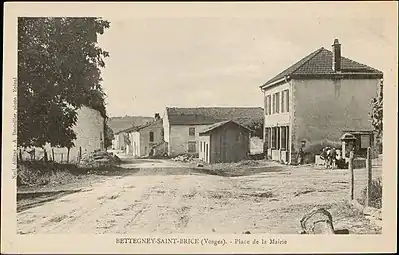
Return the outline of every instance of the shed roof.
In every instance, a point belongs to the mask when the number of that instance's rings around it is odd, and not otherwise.
[[[228,121],[224,121],[216,123],[208,127],[198,134],[206,134],[211,132],[229,123],[232,123],[238,126],[251,132],[252,130],[236,122],[231,120],[226,120]]]
[[[263,108],[259,107],[207,107],[189,108],[167,107],[166,112],[170,125],[207,125],[229,120],[233,120],[241,125],[245,125],[249,124],[254,121],[263,120]]]
[[[261,87],[265,88],[269,85],[279,80],[286,78],[316,78],[321,77],[330,78],[338,74],[332,68],[333,53],[323,47],[313,52],[306,56],[271,79],[264,83]],[[383,74],[382,72],[369,66],[362,64],[350,59],[341,56],[341,69],[339,75],[346,75],[351,77],[355,77],[360,75],[364,76],[368,74],[371,77],[382,78]]]

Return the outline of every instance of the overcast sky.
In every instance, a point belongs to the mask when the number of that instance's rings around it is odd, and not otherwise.
[[[228,15],[228,9],[221,14],[214,12],[210,15],[191,15],[187,14],[182,17],[174,17],[170,15],[151,15],[152,17],[125,15],[105,17],[112,24],[99,41],[100,46],[111,53],[106,62],[106,67],[103,71],[103,85],[107,95],[107,109],[110,116],[136,115],[151,116],[156,112],[163,113],[166,106],[192,107],[203,106],[262,106],[263,101],[259,86],[287,67],[320,47],[331,48],[334,38],[338,38],[342,46],[342,55],[381,70],[388,76],[393,74],[395,67],[387,65],[387,58],[392,58],[392,52],[396,47],[386,29],[388,19],[374,11],[372,5],[357,9],[356,13],[320,5],[313,8],[307,8],[311,3],[301,5],[273,4],[264,3],[260,11],[257,7],[253,17],[234,15]],[[246,9],[247,14],[252,13]]]

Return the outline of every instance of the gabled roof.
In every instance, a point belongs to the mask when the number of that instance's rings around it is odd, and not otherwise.
[[[355,77],[361,75],[363,76],[368,74],[371,77],[382,78],[383,73],[378,70],[368,66],[344,57],[341,57],[341,68],[340,73],[334,72],[332,68],[333,53],[330,51],[322,47],[306,56],[297,62],[262,85],[263,88],[279,80],[286,78],[330,78],[337,74],[341,75],[345,75],[351,77]]]
[[[216,123],[208,127],[199,133],[200,134],[204,134],[208,133],[212,131],[229,123],[232,123],[241,127],[249,131],[249,132],[253,131],[248,128],[236,122],[231,120],[226,120],[228,121],[224,121]]]
[[[167,117],[171,125],[208,125],[227,120],[232,120],[242,125],[246,125],[255,121],[259,120],[263,120],[263,108],[259,107],[209,107],[187,108],[167,107],[166,110]]]
[[[156,120],[150,121],[141,125],[137,126],[133,126],[123,130],[120,131],[116,134],[123,133],[129,133],[138,131],[148,127],[154,126],[160,124],[162,124],[162,119],[158,119],[160,120]]]

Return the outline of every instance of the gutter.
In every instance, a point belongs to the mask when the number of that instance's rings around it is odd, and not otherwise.
[[[259,87],[263,90],[267,87],[273,86],[282,82],[286,82],[287,83],[290,78],[291,77],[287,75],[282,78],[273,82],[268,84],[264,84]]]

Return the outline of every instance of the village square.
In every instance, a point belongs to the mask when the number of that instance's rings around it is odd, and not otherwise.
[[[113,40],[119,28],[126,35],[130,25],[120,20],[109,22],[104,18],[20,18],[18,22],[18,146],[15,155],[18,161],[17,194],[17,234],[67,233],[102,234],[108,233],[205,234],[382,234],[382,105],[384,72],[373,63],[356,59],[356,44],[351,42],[350,32],[341,37],[327,32],[316,43],[300,43],[301,37],[288,43],[274,44],[275,50],[266,50],[263,56],[260,49],[267,48],[268,39],[257,36],[253,23],[236,23],[240,36],[232,29],[230,42],[227,32],[213,43],[211,35],[223,34],[224,22],[171,23],[177,30],[157,29],[164,21],[135,23],[135,39]],[[239,65],[224,69],[216,66],[237,53],[241,62],[251,58],[252,64]],[[188,40],[185,32],[194,29],[203,40]],[[239,43],[251,45],[239,52]],[[209,24],[204,33],[198,27],[202,24]],[[201,72],[199,66],[214,66]],[[164,38],[161,44],[157,36]]]

